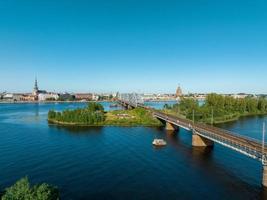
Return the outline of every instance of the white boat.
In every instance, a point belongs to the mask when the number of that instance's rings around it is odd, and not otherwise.
[[[152,143],[153,145],[158,146],[165,146],[167,144],[165,140],[161,139],[154,139]]]

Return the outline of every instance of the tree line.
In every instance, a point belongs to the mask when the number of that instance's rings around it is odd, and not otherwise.
[[[93,102],[89,102],[86,108],[81,109],[81,108],[73,110],[65,110],[61,112],[57,112],[51,109],[48,113],[48,120],[61,122],[72,123],[82,124],[95,125],[104,122],[105,119],[104,110],[103,106],[101,104]]]
[[[257,98],[253,97],[239,98],[234,98],[230,96],[218,95],[220,94],[212,93],[207,95],[205,102],[201,105],[196,99],[192,98],[181,98],[180,102],[172,106],[168,105],[164,105],[164,109],[182,115],[186,116],[186,118],[197,121],[202,122],[209,123],[218,122],[223,122],[232,120],[237,119],[241,116],[253,115],[262,114],[267,114],[267,99],[263,97]]]

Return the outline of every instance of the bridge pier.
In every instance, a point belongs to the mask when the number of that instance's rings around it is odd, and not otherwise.
[[[263,165],[262,179],[262,185],[263,187],[267,187],[267,165]]]
[[[174,124],[167,122],[166,121],[165,129],[169,131],[174,131],[179,129],[180,128],[174,125]]]
[[[213,146],[214,144],[214,142],[197,134],[193,131],[192,138],[192,146],[198,147],[202,147]]]

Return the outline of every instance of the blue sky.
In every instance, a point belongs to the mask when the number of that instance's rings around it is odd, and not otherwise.
[[[0,91],[12,91],[23,92],[32,90],[35,76],[37,76],[40,88],[52,91],[58,91],[107,92],[111,91],[132,92],[174,92],[179,83],[185,91],[196,92],[214,92],[227,93],[234,92],[267,93],[267,1],[261,0],[226,0],[222,1],[212,0],[164,0],[160,1],[154,0],[104,0],[90,1],[50,0],[38,1],[34,0],[20,1],[5,0],[0,2]]]

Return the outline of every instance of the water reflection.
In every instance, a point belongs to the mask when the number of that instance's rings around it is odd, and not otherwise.
[[[214,154],[218,154],[215,147],[191,147],[191,133],[186,131],[166,131],[165,129],[164,133],[168,144],[168,146],[175,147],[178,155],[184,155],[185,161],[191,163],[190,167],[191,167],[196,171],[204,176],[206,180],[212,183],[220,182],[222,188],[224,188],[226,192],[220,199],[244,199],[244,195],[249,199],[267,199],[267,191],[262,189],[261,187],[254,187],[252,192],[251,190],[251,185],[249,185],[247,180],[240,178],[240,174],[230,170],[223,165],[220,164],[215,157]],[[236,191],[241,191],[241,193],[237,193]],[[226,151],[228,149],[222,149]],[[225,159],[224,157],[221,159]]]
[[[79,135],[93,134],[97,134],[101,133],[101,131],[103,127],[99,126],[100,127],[94,126],[67,126],[61,125],[50,123],[48,124],[49,128],[54,128],[58,130],[64,130],[68,133],[76,135],[78,134]]]
[[[35,120],[38,120],[39,116],[39,104],[35,104],[34,107]]]
[[[213,148],[213,146],[210,146],[206,147],[193,147],[191,148],[192,158],[201,159],[201,160],[203,159],[207,159],[207,160],[211,158],[213,151],[214,146]]]
[[[263,188],[259,194],[259,199],[263,199],[266,200],[267,198],[267,188]]]

